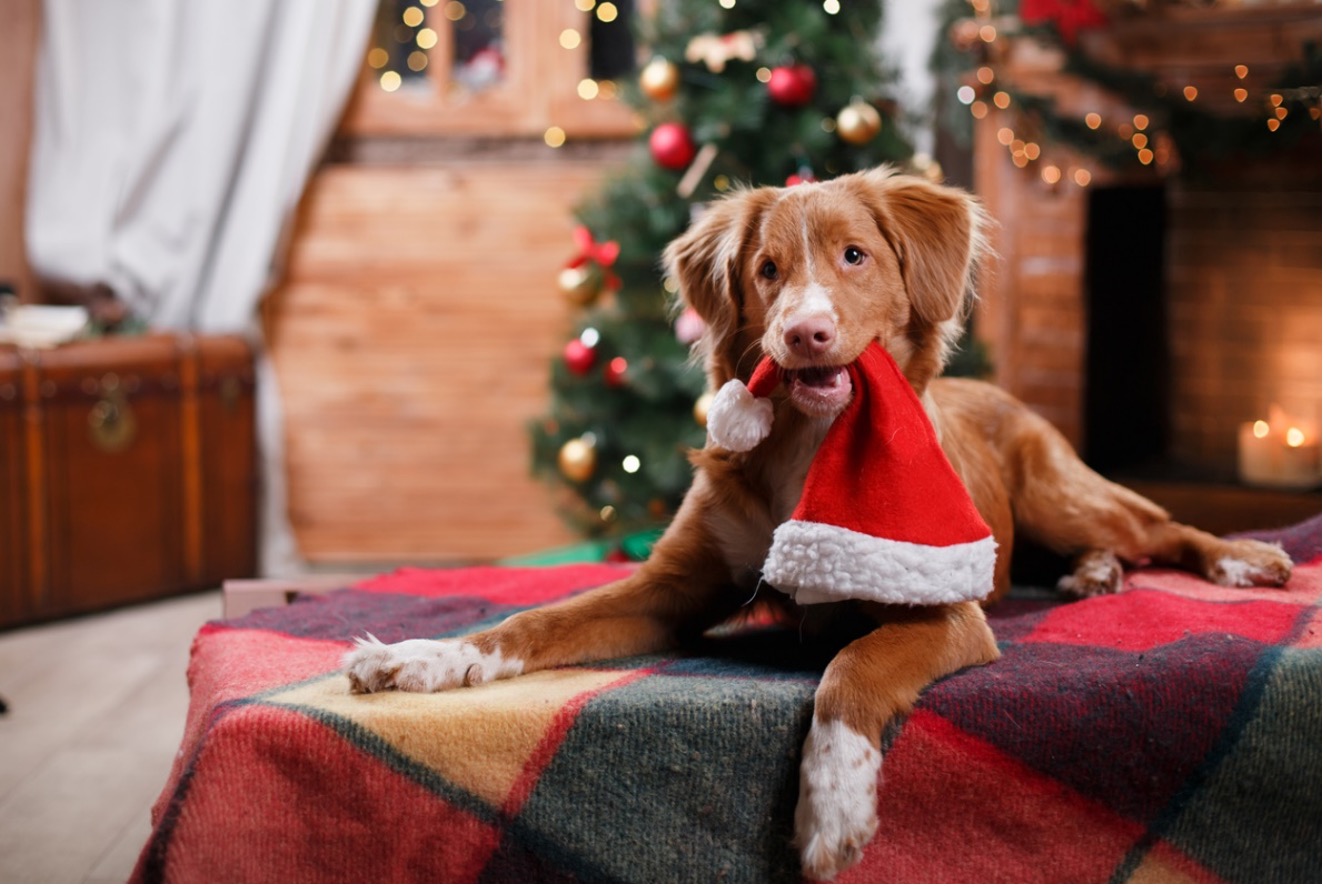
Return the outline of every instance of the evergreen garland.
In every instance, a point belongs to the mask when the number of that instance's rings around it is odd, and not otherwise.
[[[1171,166],[1190,179],[1208,176],[1226,161],[1247,159],[1295,148],[1305,139],[1320,141],[1321,44],[1309,42],[1301,46],[1301,61],[1287,66],[1262,93],[1280,96],[1280,106],[1267,105],[1265,96],[1249,96],[1245,114],[1218,114],[1179,91],[1170,89],[1150,73],[1108,65],[1089,55],[1076,41],[1071,42],[1050,22],[1028,23],[1016,18],[1017,4],[1007,0],[991,0],[984,22],[998,21],[1001,41],[1016,37],[1035,39],[1060,51],[1065,59],[1063,71],[1111,92],[1129,107],[1150,117],[1149,131],[1168,141],[1179,161]],[[1066,144],[1113,170],[1138,169],[1138,150],[1109,127],[1089,127],[1081,116],[1061,114],[1053,100],[1002,82],[989,45],[981,41],[964,42],[956,37],[973,15],[973,0],[947,0],[943,8],[943,29],[930,63],[943,88],[956,91],[976,67],[989,64],[995,73],[994,80],[977,88],[977,99],[987,99],[1002,90],[1026,123],[1019,129],[1045,143]],[[965,105],[954,103],[947,124],[962,144],[970,144],[972,117]]]

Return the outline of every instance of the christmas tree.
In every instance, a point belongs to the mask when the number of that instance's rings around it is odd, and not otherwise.
[[[551,413],[533,424],[534,467],[564,489],[564,513],[577,529],[591,537],[615,536],[663,524],[679,503],[692,477],[686,450],[704,446],[707,396],[703,368],[688,355],[702,324],[691,312],[677,312],[674,282],[661,280],[659,257],[707,202],[740,185],[795,185],[888,162],[916,166],[885,93],[896,77],[875,50],[883,5],[877,0],[780,0],[759,4],[729,0],[680,0],[660,4],[654,17],[637,24],[647,63],[618,89],[645,122],[631,161],[579,209],[576,254],[558,278],[562,291],[582,308],[562,355],[553,361]],[[938,176],[929,163],[920,172]]]

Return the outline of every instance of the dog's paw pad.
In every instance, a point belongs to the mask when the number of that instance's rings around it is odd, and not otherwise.
[[[795,818],[797,842],[800,849],[803,872],[812,879],[827,880],[859,862],[878,825],[876,784],[882,757],[872,742],[839,722],[820,723],[816,718],[804,749],[801,771],[801,788]]]

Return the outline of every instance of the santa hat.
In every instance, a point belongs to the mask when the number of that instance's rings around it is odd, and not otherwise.
[[[922,404],[890,354],[875,342],[847,369],[853,388],[852,400],[835,419],[813,459],[800,500],[790,519],[777,528],[763,570],[764,580],[804,604],[853,599],[899,604],[930,605],[983,599],[993,588],[996,542],[945,455]],[[766,356],[747,385],[733,379],[720,390],[709,410],[709,432],[716,445],[732,450],[750,450],[769,433],[774,414],[769,396],[782,379],[783,371]]]

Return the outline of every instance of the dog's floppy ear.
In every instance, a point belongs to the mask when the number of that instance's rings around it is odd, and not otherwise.
[[[935,184],[920,177],[895,174],[886,167],[862,173],[862,185],[882,233],[896,252],[913,310],[923,321],[938,325],[957,316],[971,287],[977,264],[989,251],[986,235],[990,218],[976,199],[963,190]]]
[[[742,262],[759,231],[761,218],[778,193],[775,188],[742,190],[711,204],[689,229],[669,244],[663,256],[665,271],[677,282],[681,301],[694,309],[706,324],[706,332],[698,347],[707,355],[711,381],[718,385],[738,375],[738,364],[745,349],[738,336],[743,319],[745,297],[741,282]]]

